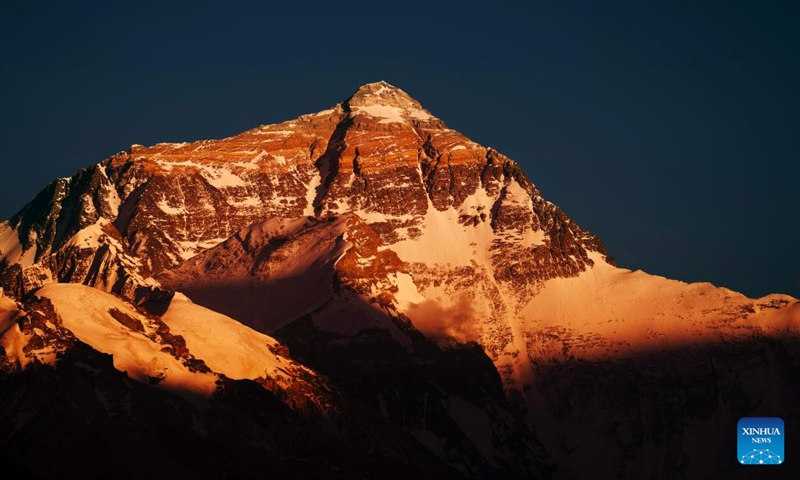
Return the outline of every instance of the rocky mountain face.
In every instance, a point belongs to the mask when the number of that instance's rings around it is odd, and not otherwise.
[[[616,267],[599,240],[546,200],[514,161],[453,131],[400,89],[380,81],[364,86],[334,108],[219,140],[138,146],[50,185],[19,213],[0,225],[0,283],[13,301],[1,330],[9,388],[23,389],[22,375],[52,375],[46,366],[91,350],[112,356],[114,371],[180,397],[199,412],[215,411],[217,397],[237,397],[227,389],[237,381],[259,386],[302,421],[345,443],[371,466],[390,458],[406,472],[437,468],[443,476],[487,478],[596,478],[700,478],[714,475],[732,454],[716,438],[743,415],[798,418],[797,351],[800,303],[780,294],[754,300],[709,284],[686,284]],[[153,352],[164,350],[159,369],[171,364],[173,376],[142,367],[144,354],[132,359],[97,332],[99,324],[124,329]],[[88,322],[68,319],[80,307],[68,299],[84,295],[87,303],[104,305]],[[363,438],[367,422],[393,441],[368,449]],[[219,361],[233,352],[257,360],[244,370]],[[258,356],[243,349],[247,339],[270,346]],[[167,388],[180,374],[192,379],[193,389]],[[415,462],[401,461],[410,449],[420,449]],[[215,349],[210,346],[218,338],[236,339]],[[714,444],[713,452],[691,446]],[[248,415],[263,407],[254,402]]]

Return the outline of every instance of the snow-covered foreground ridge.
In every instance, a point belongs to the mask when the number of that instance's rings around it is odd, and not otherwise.
[[[314,379],[315,373],[276,353],[283,347],[274,339],[253,330],[230,318],[197,305],[179,293],[175,295],[167,311],[161,316],[149,314],[118,297],[87,286],[72,284],[47,284],[38,290],[28,312],[19,309],[16,303],[5,297],[0,297],[0,315],[3,320],[1,341],[9,362],[23,367],[33,362],[55,364],[59,356],[73,341],[80,341],[97,351],[112,356],[114,367],[134,380],[172,392],[201,403],[215,392],[222,376],[232,379],[269,380],[285,389]]]

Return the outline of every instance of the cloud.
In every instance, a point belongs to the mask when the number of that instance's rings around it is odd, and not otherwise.
[[[427,300],[413,305],[408,309],[407,314],[414,326],[428,338],[434,341],[441,347],[452,346],[456,343],[465,343],[469,341],[477,341],[480,333],[474,321],[477,315],[471,299],[464,295],[457,299],[454,305],[443,305],[439,302],[432,300]]]

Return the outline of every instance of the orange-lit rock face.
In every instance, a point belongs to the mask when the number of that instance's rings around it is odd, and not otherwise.
[[[319,172],[315,163],[326,150],[329,139],[343,115],[340,107],[320,114],[303,116],[291,122],[257,128],[227,139],[180,144],[160,144],[150,148],[134,146],[127,158],[116,158],[111,165],[119,174],[119,183],[127,185],[130,192],[122,210],[129,209],[131,216],[116,223],[136,254],[147,258],[154,273],[175,265],[207,248],[223,241],[245,226],[274,216],[290,218],[314,214],[313,204],[319,183]]]
[[[116,156],[107,165],[127,201],[116,225],[129,241],[134,254],[145,258],[154,273],[175,265],[210,246],[220,242],[245,226],[271,217],[326,216],[351,211],[363,211],[388,216],[376,229],[390,241],[398,227],[413,228],[432,205],[439,210],[459,205],[481,185],[488,161],[500,168],[509,160],[480,146],[447,128],[403,91],[382,82],[364,86],[342,104],[330,109],[276,125],[260,127],[227,139],[178,144],[159,144],[152,147],[133,146],[129,154]]]
[[[350,244],[350,249],[336,262],[336,271],[339,281],[350,290],[363,296],[383,306],[392,306],[394,296],[398,291],[397,286],[390,279],[403,271],[403,265],[395,252],[390,249],[384,249],[379,235],[359,218],[355,216],[348,221],[346,234],[343,238]]]
[[[401,90],[383,82],[363,86],[348,99],[330,109],[276,125],[262,126],[227,139],[147,146],[133,145],[129,153],[120,153],[70,179],[61,179],[9,223],[9,236],[17,235],[31,255],[24,261],[17,257],[10,262],[33,263],[64,246],[74,234],[103,218],[112,222],[124,240],[125,252],[141,260],[144,271],[156,273],[175,266],[210,247],[219,244],[244,227],[274,217],[327,216],[356,211],[388,245],[420,235],[431,207],[438,211],[457,210],[460,223],[476,228],[485,223],[498,234],[492,249],[499,252],[523,238],[543,237],[535,262],[511,268],[504,254],[496,255],[500,279],[514,277],[521,269],[543,275],[576,274],[588,264],[584,246],[596,247],[596,241],[567,219],[556,207],[544,201],[513,161],[452,131]],[[522,187],[512,192],[508,186],[512,179]]]

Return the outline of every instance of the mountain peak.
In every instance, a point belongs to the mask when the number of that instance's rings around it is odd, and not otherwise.
[[[414,99],[401,89],[382,80],[377,82],[366,84],[358,88],[344,103],[345,109],[356,114],[365,114],[371,117],[380,119],[378,123],[386,123],[403,122],[411,120],[420,121],[432,120],[434,117],[422,107],[420,103]]]
[[[421,108],[420,104],[401,89],[382,80],[380,81],[366,84],[360,87],[344,102],[352,107],[378,105],[397,107],[406,109],[409,108]]]

